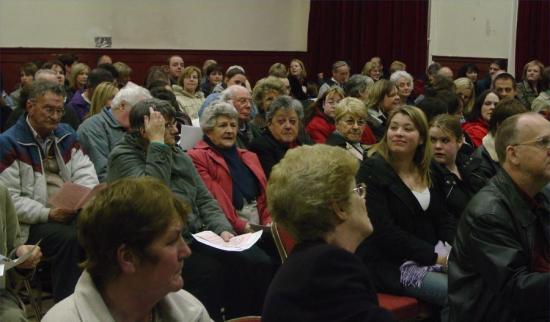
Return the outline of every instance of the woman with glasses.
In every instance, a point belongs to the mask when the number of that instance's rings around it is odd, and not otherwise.
[[[275,222],[286,229],[297,243],[290,255],[278,271],[270,286],[264,304],[262,318],[263,322],[280,321],[394,321],[393,317],[383,309],[379,308],[376,293],[369,279],[369,274],[361,261],[354,253],[358,245],[371,234],[373,229],[365,205],[366,185],[357,185],[354,178],[358,168],[358,163],[354,157],[338,148],[325,145],[301,146],[288,152],[282,160],[274,168],[268,184],[268,206]]]
[[[347,150],[352,155],[360,161],[362,161],[366,146],[361,144],[361,139],[366,126],[366,120],[367,116],[363,102],[356,98],[348,97],[345,98],[336,105],[335,116],[336,129],[328,138],[326,142],[327,145],[339,146]]]
[[[366,183],[368,187],[366,203],[375,231],[371,237],[363,243],[360,252],[372,274],[378,291],[412,296],[443,308],[447,306],[447,276],[446,271],[449,248],[445,243],[452,243],[455,232],[455,220],[445,207],[443,197],[434,182],[429,170],[432,156],[432,147],[428,135],[428,124],[424,113],[418,108],[411,106],[397,107],[389,116],[387,128],[380,142],[369,150],[367,159],[363,162],[357,174],[358,182]],[[447,308],[442,313],[442,321],[447,321]]]

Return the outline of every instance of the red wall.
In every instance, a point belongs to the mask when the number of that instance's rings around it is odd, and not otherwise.
[[[0,70],[3,76],[5,90],[9,92],[19,83],[19,66],[25,62],[38,61],[44,62],[55,58],[56,55],[69,52],[77,55],[80,62],[84,62],[92,67],[96,65],[97,58],[103,54],[111,55],[113,62],[123,61],[133,69],[132,79],[135,83],[142,84],[145,78],[145,74],[150,66],[166,64],[166,59],[172,55],[180,55],[184,60],[186,66],[195,65],[201,68],[204,60],[213,59],[226,68],[232,65],[240,65],[244,67],[252,85],[259,79],[266,76],[269,68],[273,63],[280,62],[289,65],[291,58],[299,58],[308,66],[307,53],[303,52],[252,51],[174,50],[117,49],[74,49],[52,48],[0,48]]]

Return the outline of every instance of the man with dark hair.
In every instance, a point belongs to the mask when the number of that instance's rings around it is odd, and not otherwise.
[[[492,84],[493,89],[497,94],[501,100],[505,98],[515,99],[517,92],[516,87],[516,83],[515,79],[511,74],[503,72],[504,73],[498,73],[495,77]]]
[[[64,65],[66,74],[65,79],[67,80],[70,78],[72,65],[75,63],[78,63],[78,56],[73,53],[66,53],[58,56],[58,60],[62,62]]]
[[[482,79],[477,81],[475,91],[476,96],[479,96],[482,92],[491,88],[492,82],[494,77],[497,72],[505,72],[507,68],[507,64],[506,60],[502,59],[497,59],[492,61],[489,67],[489,73]]]
[[[46,81],[39,80],[32,84],[27,104],[27,113],[18,119],[17,123],[3,134],[0,138],[0,182],[7,187],[13,200],[15,208],[22,230],[21,241],[35,244],[42,239],[41,245],[44,255],[52,259],[52,281],[54,300],[59,301],[72,293],[80,274],[78,266],[82,253],[76,238],[76,211],[51,206],[49,201],[59,190],[65,182],[71,182],[92,188],[98,181],[93,165],[80,148],[76,134],[67,124],[59,123],[64,111],[63,103],[65,92],[61,85]]]
[[[550,314],[548,307],[550,300],[550,199],[545,187],[550,181],[550,122],[537,113],[524,113],[510,117],[503,122],[497,130],[495,146],[502,169],[470,202],[462,215],[449,261],[449,289],[450,321],[548,321]]]
[[[177,84],[177,80],[181,75],[183,71],[184,67],[184,62],[181,56],[175,55],[169,57],[167,61],[168,67],[168,74],[169,74],[172,85]]]
[[[94,90],[100,83],[105,82],[114,82],[114,78],[111,72],[103,68],[95,68],[88,74],[87,85],[86,89],[83,91],[79,90],[74,94],[72,99],[69,104],[69,108],[71,108],[75,111],[79,118],[81,123],[83,121],[88,113],[90,106]]]

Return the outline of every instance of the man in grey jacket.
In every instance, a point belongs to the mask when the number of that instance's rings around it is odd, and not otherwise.
[[[94,165],[96,171],[100,182],[106,181],[108,156],[115,146],[122,138],[129,127],[129,114],[133,106],[142,100],[152,98],[148,90],[130,82],[116,94],[112,101],[111,107],[104,107],[100,113],[85,120],[79,127],[77,131],[79,141],[83,149],[88,155]]]
[[[256,246],[244,252],[224,252],[192,241],[189,233],[195,233],[205,230],[211,230],[227,241],[233,237],[235,233],[216,201],[205,186],[191,160],[176,143],[177,130],[175,120],[175,110],[168,102],[156,99],[148,99],[136,104],[130,113],[130,130],[110,154],[107,173],[107,181],[111,182],[124,177],[153,176],[161,180],[169,186],[174,193],[189,204],[191,211],[188,216],[188,231],[183,233],[193,253],[184,266],[185,288],[199,299],[206,307],[213,320],[222,320],[220,310],[224,306],[226,318],[248,315],[260,314],[264,296],[272,274],[272,265],[270,259],[263,255]]]

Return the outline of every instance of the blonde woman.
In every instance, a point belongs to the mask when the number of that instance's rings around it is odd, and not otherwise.
[[[92,97],[92,101],[90,107],[87,117],[93,116],[94,115],[100,113],[103,108],[107,106],[110,107],[112,100],[119,90],[113,83],[109,82],[101,82],[96,88]]]
[[[430,173],[430,165],[432,157],[432,148],[428,133],[428,124],[425,115],[418,107],[404,106],[396,109],[389,115],[388,124],[382,140],[369,150],[367,159],[362,163],[357,175],[358,183],[365,183],[368,188],[366,203],[375,230],[372,236],[363,244],[361,255],[369,268],[378,291],[412,296],[443,308],[447,306],[447,279],[446,268],[449,249],[444,246],[444,242],[452,243],[456,229],[453,216],[445,209],[444,200]],[[442,321],[447,321],[446,316],[447,310],[442,310]]]
[[[474,84],[470,78],[464,77],[460,77],[453,81],[456,87],[456,94],[462,99],[463,105],[463,114],[468,115],[470,114],[474,106],[476,100],[475,95],[475,88]]]
[[[541,78],[544,66],[539,60],[533,60],[525,64],[523,71],[522,77],[522,81],[517,84],[517,96],[520,101],[529,110],[531,109],[531,105],[534,99],[538,96],[541,89]]]
[[[174,93],[179,104],[180,110],[186,113],[193,120],[199,119],[198,112],[205,99],[204,94],[200,91],[199,86],[201,76],[201,72],[199,68],[195,66],[187,66],[183,71],[180,77],[179,77],[177,85],[172,86]]]
[[[83,63],[76,63],[71,67],[71,71],[69,79],[70,89],[72,91],[75,93],[80,90],[81,92],[86,88],[88,75],[90,71],[90,67]]]

